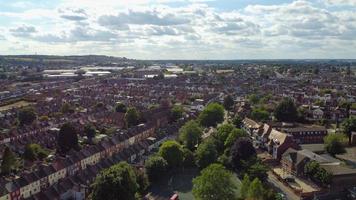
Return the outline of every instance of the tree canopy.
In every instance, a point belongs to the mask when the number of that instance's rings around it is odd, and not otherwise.
[[[233,175],[220,164],[212,164],[201,171],[201,175],[193,179],[193,194],[196,200],[228,200],[235,199],[236,195],[237,186],[233,179]]]
[[[252,144],[251,140],[247,138],[243,137],[242,138],[238,138],[233,145],[230,152],[231,154],[232,163],[234,168],[237,169],[241,168],[243,160],[244,161],[246,161],[252,158],[256,157],[256,151]]]
[[[217,129],[217,134],[216,132],[217,139],[221,141],[223,143],[225,142],[231,132],[233,131],[234,127],[233,125],[229,123],[227,123],[220,125]]]
[[[234,101],[232,97],[230,96],[232,95],[229,95],[225,96],[223,103],[224,108],[229,111],[230,110],[232,109],[234,105]]]
[[[135,200],[135,194],[138,192],[139,186],[137,183],[137,178],[135,173],[133,169],[130,165],[125,162],[121,162],[118,164],[114,165],[107,169],[104,169],[96,179],[93,185],[92,199],[95,200],[109,199],[126,200]]]
[[[167,162],[169,167],[172,168],[178,167],[182,164],[183,158],[183,151],[181,145],[175,141],[169,140],[171,141],[167,141],[162,144],[159,149],[159,155],[163,157]]]
[[[115,107],[115,111],[121,113],[126,113],[127,109],[126,105],[120,102],[118,102]]]
[[[126,113],[125,116],[125,121],[127,125],[127,127],[130,127],[138,125],[139,121],[139,117],[140,117],[138,112],[135,107],[132,107],[128,108]]]
[[[342,128],[344,133],[348,136],[349,140],[349,144],[351,144],[351,133],[355,131],[356,131],[356,117],[351,117],[343,121],[343,123],[341,125]]]
[[[73,125],[69,123],[66,123],[62,125],[60,129],[57,141],[58,143],[59,151],[63,153],[66,153],[72,149],[76,149],[79,147],[78,144],[78,138],[77,131]]]
[[[214,127],[219,123],[223,122],[224,118],[224,110],[223,106],[217,103],[211,103],[200,113],[199,118],[201,124],[206,127],[214,126]]]
[[[187,147],[190,150],[194,150],[196,145],[200,143],[202,139],[202,135],[203,131],[199,124],[195,121],[190,121],[180,128],[179,133],[179,139],[183,145]]]
[[[26,144],[25,150],[23,156],[23,158],[30,161],[34,161],[38,159],[41,160],[47,157],[49,153],[48,151],[44,149],[38,144],[28,144],[27,146]]]
[[[330,184],[332,176],[332,174],[328,172],[323,168],[320,167],[319,163],[318,163],[315,161],[309,161],[304,167],[304,173],[313,180],[318,183],[324,186]]]
[[[216,161],[218,157],[218,153],[216,149],[216,147],[212,141],[206,140],[206,141],[199,145],[199,146],[196,152],[196,163],[199,168],[204,168]]]
[[[269,112],[263,109],[258,108],[254,108],[252,111],[251,116],[251,118],[257,121],[261,121],[264,122],[268,120],[270,115]]]
[[[175,105],[175,107],[174,105],[170,112],[170,118],[172,121],[176,121],[181,118],[182,118],[183,114],[184,114],[184,110],[183,107],[179,105]]]
[[[166,160],[163,157],[159,156],[150,156],[147,161],[146,159],[145,166],[146,172],[150,181],[153,182],[157,181],[158,180],[164,175],[167,170],[168,164]]]
[[[97,129],[96,131],[96,128],[91,124],[87,124],[86,126],[85,124],[84,131],[84,132],[88,138],[90,140],[95,137]]]
[[[345,152],[344,144],[347,139],[345,135],[343,134],[329,134],[325,137],[324,138],[324,144],[326,151],[332,155],[340,154]]]
[[[18,118],[20,125],[28,125],[32,123],[37,117],[35,110],[33,107],[29,107],[21,109],[18,113]]]
[[[1,168],[1,173],[4,174],[8,174],[17,167],[17,160],[16,156],[11,150],[9,147],[5,147],[2,159]]]
[[[298,116],[297,108],[296,107],[292,99],[288,98],[285,98],[279,103],[274,112],[274,116],[275,116],[277,120],[285,122],[294,122],[297,120]]]

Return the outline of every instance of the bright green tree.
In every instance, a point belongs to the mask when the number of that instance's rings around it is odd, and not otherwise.
[[[167,141],[162,144],[159,149],[159,155],[163,157],[167,162],[169,167],[171,168],[180,167],[183,161],[183,151],[181,145],[175,141],[169,140],[171,141]]]
[[[136,200],[135,195],[138,191],[139,187],[137,183],[137,178],[135,173],[133,169],[130,165],[125,162],[121,162],[118,164],[114,165],[107,169],[103,170],[100,174],[96,179],[92,187],[93,188],[92,197],[93,200],[113,199],[122,200]]]
[[[179,133],[179,139],[184,146],[191,150],[194,150],[196,145],[197,145],[201,142],[203,130],[202,129],[198,123],[194,121],[190,121],[180,128]]]
[[[202,169],[216,161],[218,157],[218,153],[216,147],[213,142],[207,140],[201,144],[199,146],[196,152],[196,163],[198,167]]]
[[[344,145],[347,138],[344,134],[329,134],[325,137],[324,138],[324,144],[326,151],[332,155],[341,154],[341,153],[345,153],[345,150]]]
[[[261,181],[257,178],[255,178],[251,183],[249,187],[248,192],[247,199],[262,200],[264,199],[264,189]]]
[[[201,175],[197,177],[193,180],[193,194],[196,200],[230,200],[236,198],[236,192],[237,186],[233,179],[233,175],[220,164],[212,164],[201,171]]]
[[[221,105],[217,103],[211,103],[200,113],[199,118],[201,124],[206,127],[214,126],[214,127],[219,123],[223,122],[224,118],[224,107]]]
[[[351,117],[343,121],[343,123],[341,125],[343,132],[348,136],[349,140],[349,144],[351,144],[351,136],[352,132],[356,132],[356,117]]]

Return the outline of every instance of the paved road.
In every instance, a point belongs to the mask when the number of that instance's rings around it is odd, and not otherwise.
[[[291,189],[286,186],[281,182],[277,179],[277,178],[272,172],[268,172],[268,182],[275,187],[275,189],[279,190],[279,192],[283,193],[286,197],[286,199],[291,200],[298,200],[301,198],[295,194],[294,193]]]

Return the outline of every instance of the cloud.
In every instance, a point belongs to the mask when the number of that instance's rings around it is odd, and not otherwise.
[[[28,37],[32,35],[32,34],[37,32],[36,28],[33,26],[23,25],[15,28],[11,28],[10,31],[12,34],[13,35],[19,37]]]
[[[100,16],[98,21],[100,25],[110,27],[117,27],[121,28],[131,24],[138,25],[151,25],[164,26],[177,25],[186,24],[190,22],[190,20],[182,16],[179,16],[172,13],[161,13],[157,10],[146,10],[142,11],[128,10],[128,12],[121,12],[116,15],[106,15]]]
[[[67,8],[65,9],[59,9],[60,17],[64,19],[75,21],[79,21],[86,20],[88,17],[86,11],[83,9],[78,8],[78,9],[71,8]]]

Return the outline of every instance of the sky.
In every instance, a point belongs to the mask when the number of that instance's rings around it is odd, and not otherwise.
[[[356,59],[356,0],[25,0],[0,0],[0,55],[22,54],[69,55],[82,55],[93,54],[123,57],[138,59],[343,59]]]

